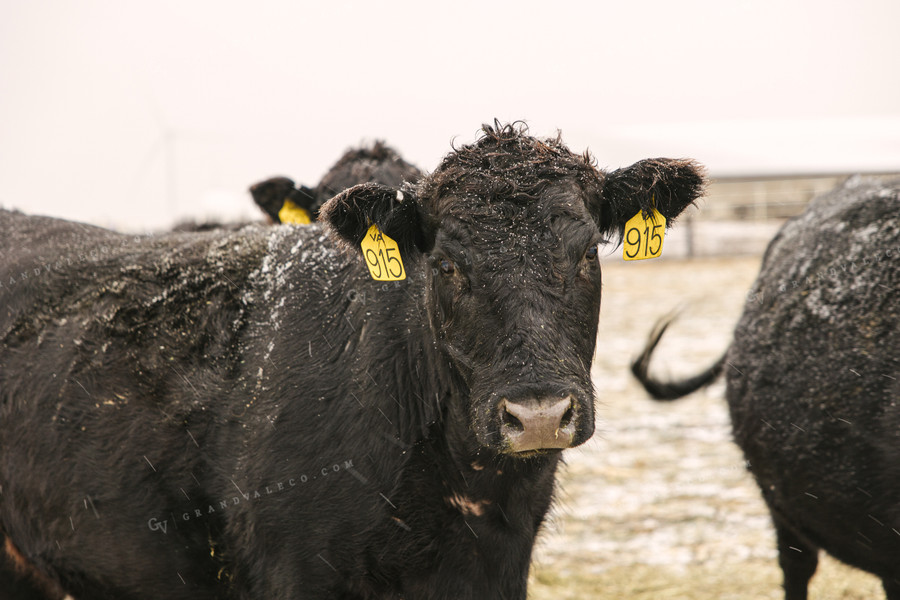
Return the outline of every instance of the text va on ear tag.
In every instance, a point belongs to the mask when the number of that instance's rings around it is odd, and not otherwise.
[[[623,256],[625,261],[656,258],[661,256],[666,228],[666,219],[657,209],[653,208],[649,219],[645,219],[641,210],[625,224]]]
[[[374,223],[368,230],[361,244],[362,252],[372,278],[378,281],[400,281],[406,278],[404,266],[401,259],[400,252],[397,242],[382,232]]]
[[[308,211],[292,202],[291,200],[285,200],[282,207],[279,211],[278,215],[281,223],[289,223],[306,225],[311,223],[311,219]]]

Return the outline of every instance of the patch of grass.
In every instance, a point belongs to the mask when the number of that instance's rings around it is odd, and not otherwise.
[[[622,600],[779,600],[783,597],[780,568],[772,561],[751,560],[743,562],[735,562],[719,568],[691,565],[676,567],[640,565],[615,567],[601,573],[596,573],[581,569],[576,564],[560,565],[533,565],[530,579],[529,600]],[[876,578],[821,555],[819,568],[810,588],[810,599],[815,600],[867,600],[885,598],[880,581]]]

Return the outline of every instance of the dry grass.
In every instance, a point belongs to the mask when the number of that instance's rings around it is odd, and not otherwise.
[[[756,560],[733,562],[726,568],[694,566],[681,569],[641,565],[614,568],[602,574],[580,573],[576,569],[563,576],[559,575],[555,566],[535,565],[531,579],[529,600],[582,600],[586,599],[673,600],[780,600],[783,596],[781,585],[781,573],[775,561]],[[873,576],[854,569],[823,555],[820,559],[820,566],[810,588],[810,599],[815,600],[870,600],[884,597],[880,581]]]

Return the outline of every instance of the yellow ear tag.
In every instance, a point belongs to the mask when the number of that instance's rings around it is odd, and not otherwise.
[[[625,224],[623,256],[625,261],[656,258],[660,256],[662,251],[666,226],[666,218],[654,207],[648,220],[644,218],[641,210]]]
[[[306,225],[311,223],[311,219],[308,211],[298,206],[290,200],[285,200],[283,205],[278,214],[281,223],[289,223]]]
[[[400,251],[397,242],[383,233],[376,224],[372,224],[368,230],[361,244],[362,251],[372,278],[379,281],[397,281],[406,279],[405,270],[400,255]]]

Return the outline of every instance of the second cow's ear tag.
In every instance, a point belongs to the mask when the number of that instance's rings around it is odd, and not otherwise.
[[[306,225],[311,223],[311,219],[308,211],[286,198],[278,214],[279,219],[281,223],[289,223]]]
[[[656,258],[660,256],[662,251],[666,227],[666,219],[655,207],[655,201],[651,197],[651,206],[654,206],[649,217],[644,219],[643,211],[639,210],[637,214],[627,221],[624,230],[623,257],[625,261]]]
[[[407,278],[397,242],[382,232],[376,224],[372,224],[365,235],[361,245],[362,252],[372,278],[379,281],[398,281]]]

